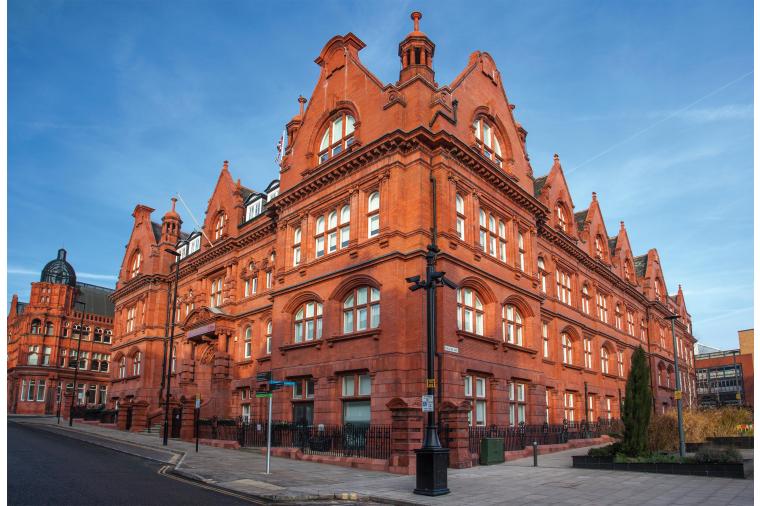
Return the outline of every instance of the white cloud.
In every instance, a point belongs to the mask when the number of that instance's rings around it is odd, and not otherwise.
[[[107,274],[102,274],[83,272],[77,272],[76,274],[78,279],[88,279],[97,280],[116,281],[118,276]],[[40,274],[40,270],[35,270],[26,268],[14,267],[9,267],[7,273],[10,275],[37,276]]]

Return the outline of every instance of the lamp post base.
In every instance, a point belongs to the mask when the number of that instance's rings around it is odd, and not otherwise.
[[[447,473],[449,453],[449,448],[424,448],[415,450],[416,456],[416,487],[413,492],[418,495],[435,496],[448,494],[450,491],[447,486]]]

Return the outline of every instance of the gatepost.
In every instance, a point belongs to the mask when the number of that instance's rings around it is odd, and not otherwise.
[[[386,405],[391,412],[392,419],[391,442],[391,456],[389,462],[389,471],[393,473],[406,474],[410,475],[416,473],[416,456],[415,451],[422,446],[423,428],[423,415],[420,397],[395,397]]]
[[[448,442],[449,454],[449,467],[457,469],[472,467],[472,458],[469,448],[469,429],[468,414],[471,410],[471,403],[467,399],[459,404],[449,400],[442,402],[441,409],[441,417],[442,425],[447,428],[447,432],[446,436],[441,438]]]

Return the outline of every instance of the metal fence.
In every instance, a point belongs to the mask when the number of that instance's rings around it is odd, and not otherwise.
[[[305,454],[352,457],[382,459],[389,459],[391,450],[391,425],[321,425],[307,426],[294,424],[287,422],[272,422],[271,446],[277,448],[298,448]],[[242,422],[238,420],[211,420],[199,420],[199,437],[205,439],[216,439],[236,441],[243,447],[267,447],[267,421]]]

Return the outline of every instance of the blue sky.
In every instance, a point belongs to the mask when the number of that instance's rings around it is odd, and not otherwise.
[[[360,54],[364,64],[386,83],[398,79],[397,43],[411,30],[410,11],[423,11],[422,28],[436,44],[435,67],[438,83],[448,83],[462,70],[472,50],[487,50],[497,62],[517,118],[529,132],[527,146],[536,176],[548,172],[554,151],[560,154],[577,210],[587,207],[592,191],[597,191],[609,233],[614,234],[623,218],[636,254],[658,248],[670,293],[683,285],[696,336],[708,345],[736,347],[736,330],[753,327],[753,74],[753,4],[749,1],[687,1],[429,2],[78,1],[8,1],[8,293],[28,297],[30,283],[60,246],[65,246],[81,281],[112,286],[120,265],[137,202],[154,207],[156,220],[166,211],[172,193],[179,191],[200,220],[223,160],[229,159],[233,176],[260,190],[276,176],[275,145],[284,125],[297,111],[297,95],[309,96],[319,75],[314,59],[331,36],[352,31],[368,45]]]

